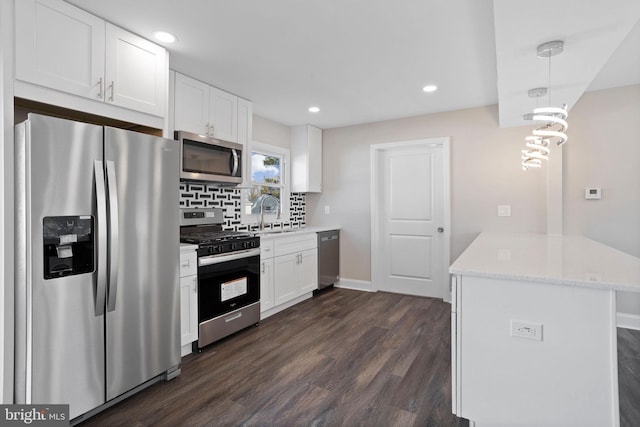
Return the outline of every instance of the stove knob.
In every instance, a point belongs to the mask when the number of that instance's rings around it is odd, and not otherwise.
[[[237,250],[237,244],[235,243],[231,243],[230,246],[230,250],[233,251]]]
[[[209,246],[207,250],[208,254],[214,254],[215,250],[216,249],[212,246]]]
[[[221,245],[219,245],[215,247],[215,251],[218,253],[222,253],[223,251],[223,246]]]
[[[243,242],[242,241],[242,245],[243,249],[247,249],[251,247],[251,242],[247,241]]]

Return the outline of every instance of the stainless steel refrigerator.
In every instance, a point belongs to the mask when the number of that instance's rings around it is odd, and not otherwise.
[[[26,121],[16,126],[16,403],[70,404],[70,418],[74,419],[174,368],[180,361],[179,286],[179,238],[178,197],[179,169],[178,145],[175,141],[119,129],[30,114]]]

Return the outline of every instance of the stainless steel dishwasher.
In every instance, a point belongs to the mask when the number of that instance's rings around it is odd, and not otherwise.
[[[318,290],[331,286],[339,281],[339,230],[331,230],[317,233],[318,243]]]

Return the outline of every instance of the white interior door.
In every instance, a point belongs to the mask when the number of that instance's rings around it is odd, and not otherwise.
[[[443,145],[426,143],[382,150],[379,157],[378,206],[379,247],[377,264],[381,273],[377,285],[380,290],[406,294],[441,298],[445,296],[446,283],[445,242],[445,217],[444,210],[445,190]]]

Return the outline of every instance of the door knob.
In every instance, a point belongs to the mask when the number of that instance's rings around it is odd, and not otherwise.
[[[443,233],[444,232],[444,228],[442,227],[438,227],[437,230],[439,233]]]

